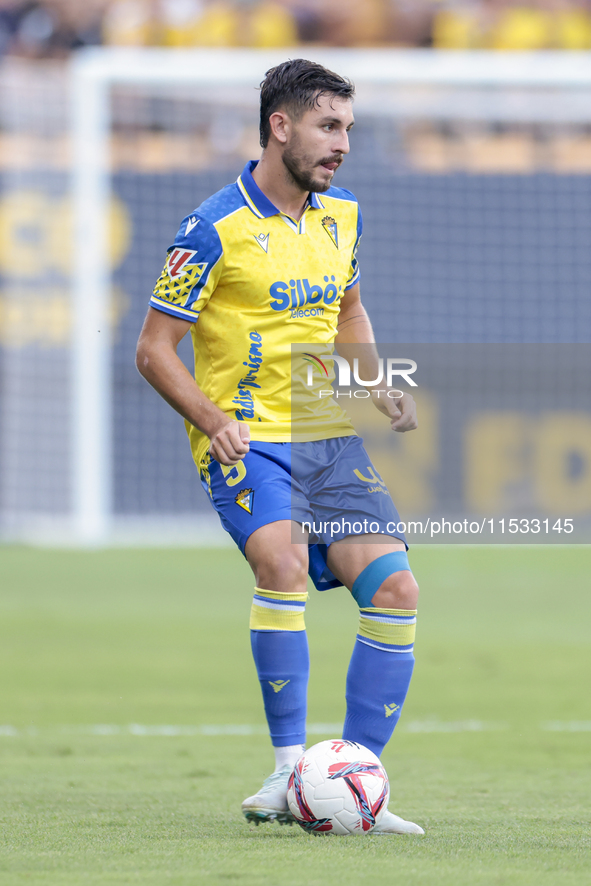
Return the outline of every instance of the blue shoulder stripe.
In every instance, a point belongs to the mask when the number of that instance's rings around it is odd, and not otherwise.
[[[247,205],[243,195],[241,192],[237,182],[233,182],[214,194],[203,202],[196,210],[194,214],[206,219],[212,224],[214,224],[239,209]]]
[[[357,199],[353,193],[347,189],[335,187],[331,187],[325,192],[324,192],[322,196],[330,197],[336,199],[358,203]]]

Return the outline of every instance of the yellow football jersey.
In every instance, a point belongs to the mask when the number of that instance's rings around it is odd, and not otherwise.
[[[274,442],[318,440],[355,434],[347,415],[327,392],[334,377],[332,362],[315,359],[332,352],[342,294],[360,278],[356,255],[362,227],[361,214],[355,197],[345,189],[331,188],[321,195],[314,192],[299,223],[279,211],[261,191],[251,175],[257,161],[248,163],[238,180],[212,196],[182,222],[150,302],[153,307],[190,322],[195,354],[195,378],[201,390],[231,418],[249,423],[252,440]],[[209,446],[209,439],[195,427],[187,425],[192,451],[198,466]]]

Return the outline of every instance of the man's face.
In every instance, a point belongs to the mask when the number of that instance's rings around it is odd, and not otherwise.
[[[314,108],[305,112],[299,120],[291,122],[291,128],[282,155],[282,160],[294,182],[305,191],[324,192],[331,186],[334,173],[349,150],[348,133],[354,122],[351,100],[323,94],[319,99]]]

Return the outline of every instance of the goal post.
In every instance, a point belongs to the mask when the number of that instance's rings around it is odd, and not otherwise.
[[[111,288],[108,255],[108,212],[110,187],[109,140],[109,82],[94,59],[81,54],[73,61],[71,83],[73,167],[72,187],[73,213],[72,339],[71,343],[72,361],[72,498],[74,534],[78,542],[84,544],[100,544],[108,539],[112,509],[112,425],[111,320],[109,315]]]

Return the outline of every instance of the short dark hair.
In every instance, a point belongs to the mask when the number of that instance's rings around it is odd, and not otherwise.
[[[267,146],[270,135],[269,117],[280,108],[286,108],[296,119],[306,111],[315,107],[320,96],[327,95],[337,96],[341,98],[352,99],[355,92],[354,84],[350,81],[314,62],[304,59],[296,59],[287,61],[268,70],[265,78],[260,85],[260,143],[263,148]]]

